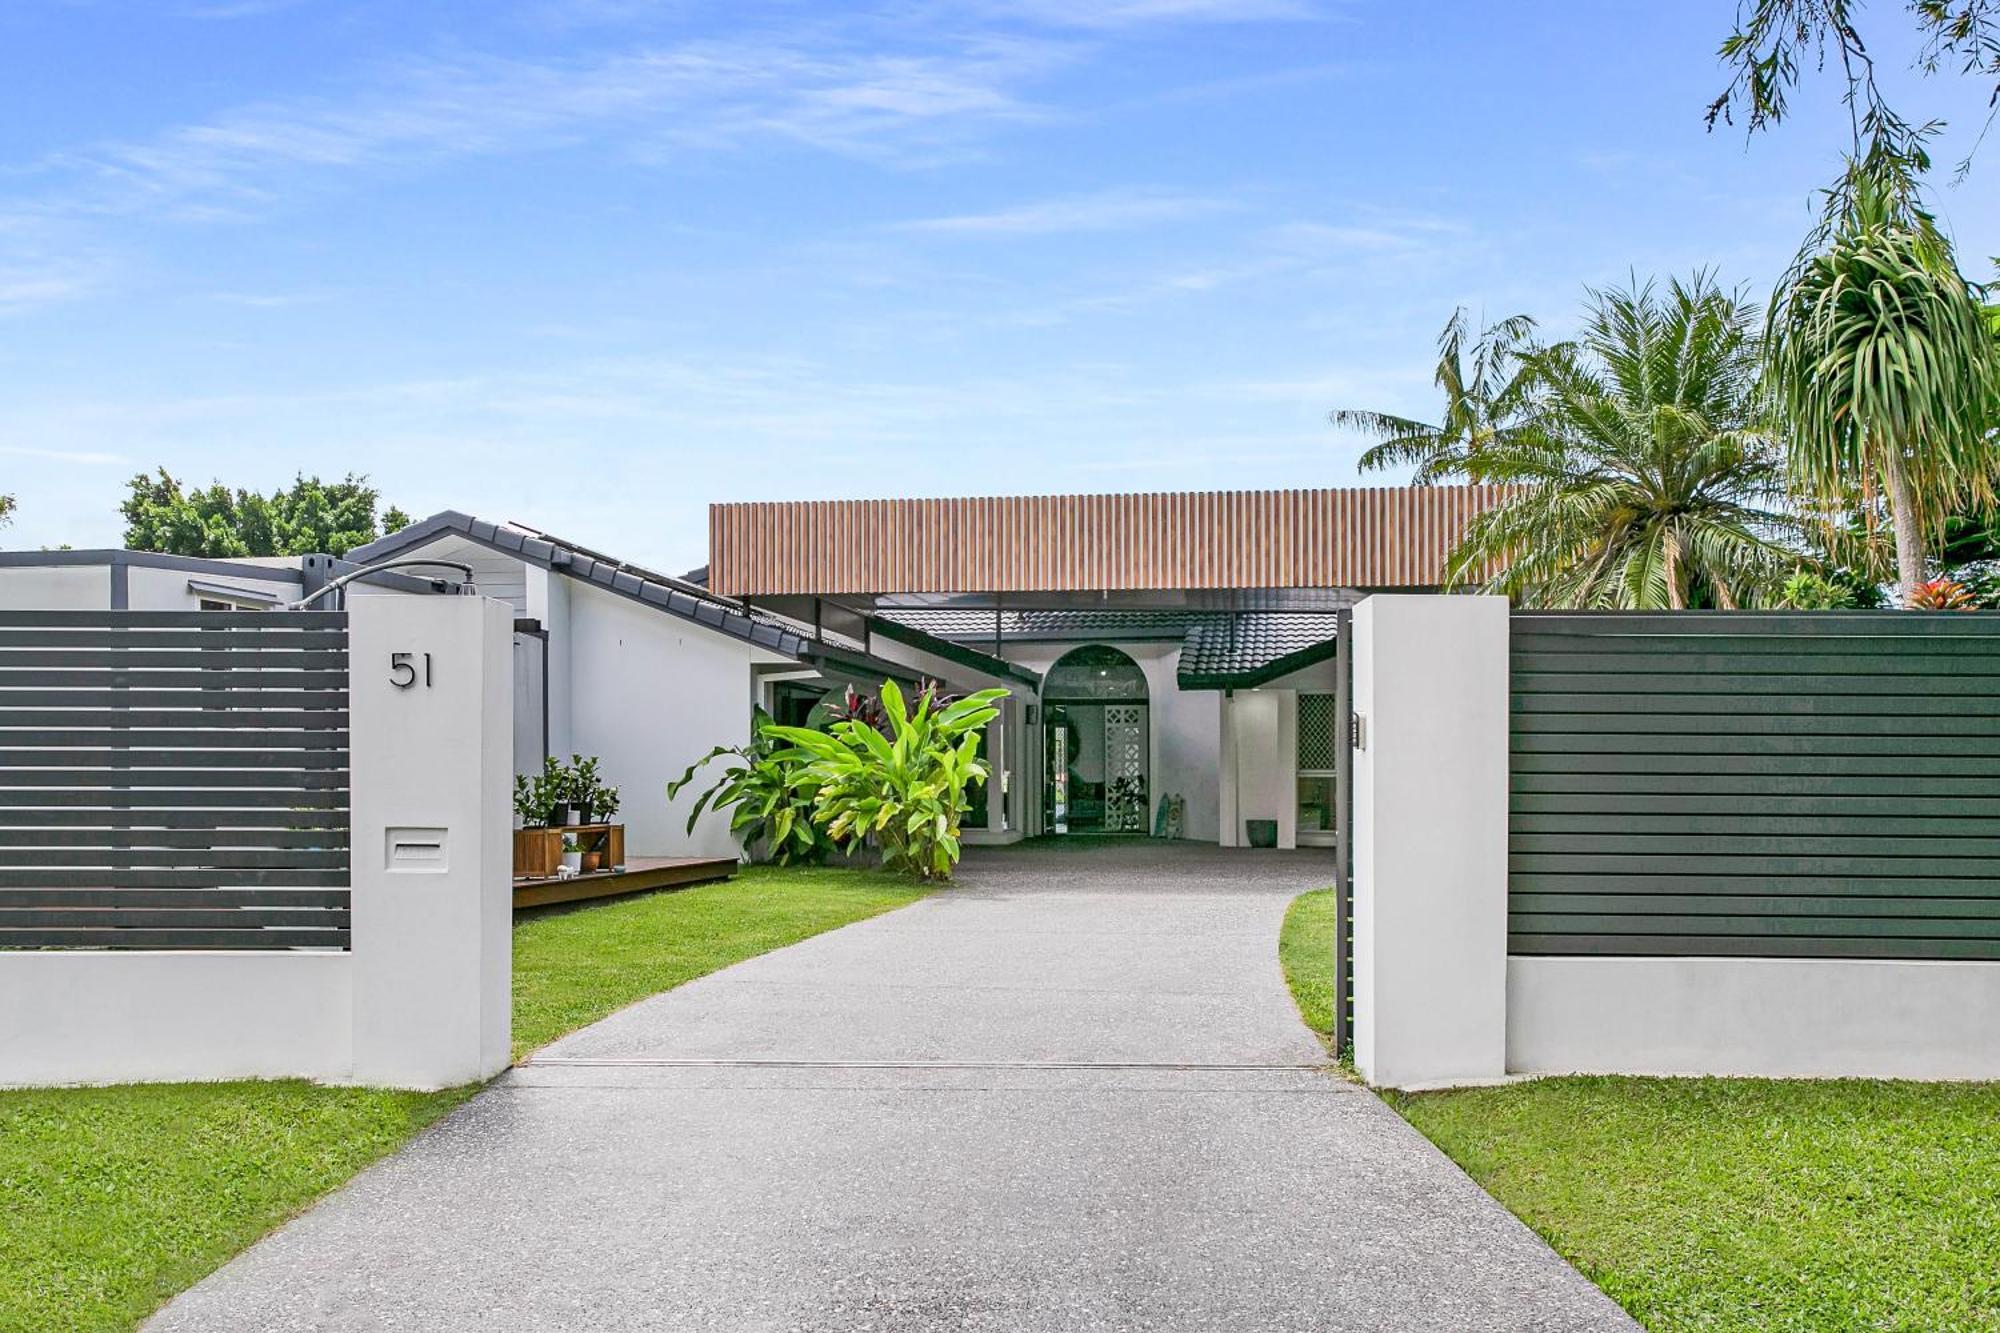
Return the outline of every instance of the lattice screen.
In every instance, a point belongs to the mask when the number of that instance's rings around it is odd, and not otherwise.
[[[1298,701],[1297,738],[1298,770],[1302,772],[1333,772],[1337,766],[1338,721],[1336,696],[1329,694],[1300,694]]]

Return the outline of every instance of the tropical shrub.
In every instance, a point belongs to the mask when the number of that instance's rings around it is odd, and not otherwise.
[[[742,746],[717,746],[666,787],[670,803],[692,782],[697,772],[717,763],[723,764],[719,778],[698,796],[685,824],[690,835],[704,812],[710,808],[730,811],[730,830],[752,855],[760,854],[779,865],[819,863],[833,844],[814,823],[814,801],[817,779],[808,766],[809,754],[772,734],[779,730],[762,708],[753,713],[751,742]]]
[[[1823,574],[1808,569],[1798,569],[1784,581],[1776,602],[1780,608],[1798,610],[1824,610],[1847,609],[1856,605],[1853,591]]]
[[[1957,581],[1947,578],[1938,578],[1917,583],[1908,595],[1905,606],[1911,610],[1946,611],[1972,611],[1978,609],[1978,605],[1970,590]]]
[[[924,878],[948,878],[960,854],[960,822],[968,807],[966,787],[987,780],[989,767],[978,755],[982,730],[1000,713],[996,705],[1009,694],[1004,688],[980,691],[939,707],[932,691],[921,693],[912,708],[894,682],[885,682],[879,696],[888,734],[855,717],[835,723],[827,732],[770,724],[761,733],[806,754],[801,780],[813,788],[814,821],[827,838],[850,851],[872,843],[880,849],[884,868]]]

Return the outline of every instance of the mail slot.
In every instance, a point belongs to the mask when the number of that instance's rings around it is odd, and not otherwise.
[[[413,827],[391,827],[386,832],[386,870],[394,872],[442,873],[447,869],[447,830],[443,828]]]

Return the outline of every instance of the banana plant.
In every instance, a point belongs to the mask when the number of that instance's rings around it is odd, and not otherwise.
[[[782,743],[771,734],[778,729],[761,708],[753,713],[752,740],[744,746],[716,746],[666,787],[670,803],[701,771],[714,763],[722,763],[721,775],[696,799],[685,824],[690,835],[705,810],[729,810],[731,831],[753,855],[759,848],[768,859],[780,865],[819,863],[832,845],[813,821],[816,780],[807,765],[808,753]]]
[[[1002,688],[979,691],[938,707],[933,693],[920,694],[913,709],[894,682],[884,682],[880,694],[886,733],[859,719],[837,722],[826,732],[772,724],[763,733],[804,753],[806,778],[812,784],[815,822],[836,845],[851,850],[871,842],[880,848],[884,868],[922,878],[948,878],[960,855],[960,822],[968,806],[965,793],[970,784],[986,782],[990,767],[978,756],[981,733],[999,714],[998,704],[1010,693]]]

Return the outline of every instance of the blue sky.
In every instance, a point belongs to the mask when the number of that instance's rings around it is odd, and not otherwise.
[[[1708,266],[1762,294],[1790,256],[1837,161],[1844,122],[1827,83],[1801,98],[1798,121],[1756,141],[1702,127],[1732,0],[1050,0],[817,4],[627,0],[9,0],[0,10],[0,481],[21,503],[6,546],[116,544],[124,479],[161,463],[185,479],[273,487],[297,472],[365,472],[412,513],[451,507],[527,522],[674,569],[702,560],[709,500],[1355,484],[1357,443],[1324,424],[1334,405],[1428,412],[1433,338],[1454,305],[1568,323],[1583,285]],[[2000,247],[1993,153],[1963,185],[1941,184],[1936,201],[1975,277]],[[1978,89],[1933,79],[1903,100],[1955,123],[1943,157],[1963,150],[1985,115]],[[1876,5],[1887,64],[1900,7]]]

